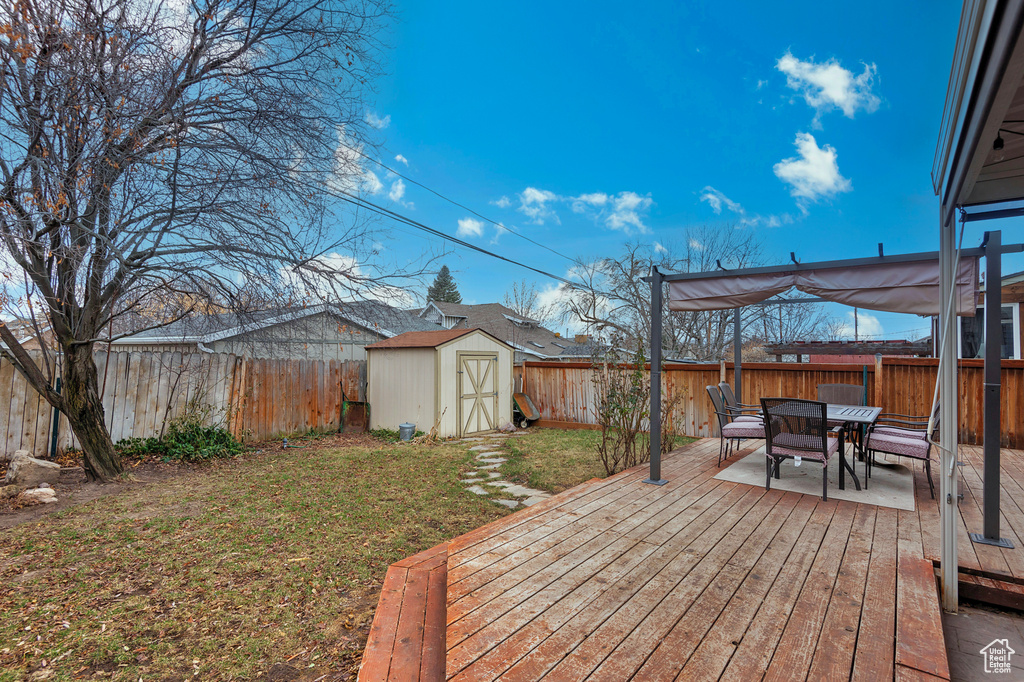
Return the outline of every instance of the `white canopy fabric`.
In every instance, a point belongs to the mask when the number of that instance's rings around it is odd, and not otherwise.
[[[939,260],[931,260],[800,270],[778,273],[730,275],[726,272],[712,274],[709,278],[675,281],[669,284],[669,310],[698,311],[732,309],[760,302],[794,287],[805,293],[845,305],[872,310],[923,315],[940,315]],[[960,263],[957,279],[957,315],[974,316],[979,288],[979,258],[963,258]]]

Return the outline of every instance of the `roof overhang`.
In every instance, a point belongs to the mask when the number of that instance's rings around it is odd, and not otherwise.
[[[963,8],[937,147],[932,169],[933,189],[941,198],[942,225],[953,224],[957,207],[998,203],[1024,198],[1024,123],[1010,123],[1024,120],[1024,40],[1020,40],[1024,19],[1024,0],[966,0]],[[1002,149],[994,149],[997,136],[1002,139]],[[999,132],[1010,129],[1023,134]]]
[[[334,304],[319,304],[257,321],[246,323],[212,333],[174,336],[145,336],[129,335],[112,340],[111,345],[129,345],[183,343],[210,343],[271,327],[276,325],[301,319],[323,313],[332,313],[358,326],[388,338],[395,337],[397,333],[356,316],[347,313]]]

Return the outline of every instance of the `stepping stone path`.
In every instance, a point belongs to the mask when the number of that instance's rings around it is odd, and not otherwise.
[[[466,485],[467,490],[477,495],[488,497],[497,503],[512,509],[531,506],[551,496],[549,493],[499,479],[502,474],[496,470],[507,461],[500,450],[505,440],[511,436],[507,434],[490,434],[482,437],[463,438],[463,442],[479,443],[470,448],[479,464],[477,470],[469,473],[461,482]]]

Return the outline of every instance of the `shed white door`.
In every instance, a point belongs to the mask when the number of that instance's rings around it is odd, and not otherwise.
[[[496,353],[483,354],[458,352],[458,380],[459,396],[458,401],[460,430],[462,436],[495,429],[498,403],[497,374],[498,357]]]

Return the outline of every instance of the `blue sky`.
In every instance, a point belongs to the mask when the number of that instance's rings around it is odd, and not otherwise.
[[[412,178],[564,254],[589,260],[618,253],[627,240],[676,243],[690,226],[751,230],[764,241],[768,263],[787,262],[791,250],[803,261],[876,255],[879,240],[890,253],[938,249],[938,201],[931,188],[930,173],[960,12],[960,2],[747,3],[557,3],[397,2],[397,18],[387,34],[386,68],[366,115],[379,126],[380,159]],[[563,276],[571,263],[491,225],[467,222],[471,214],[377,169],[377,200],[444,232],[462,234],[468,241]],[[458,248],[446,258],[466,302],[499,301],[512,282],[527,278],[543,290],[553,284],[537,275]],[[877,313],[880,333],[891,338],[925,326],[918,318]],[[397,232],[391,248],[419,253],[439,243]],[[964,244],[975,246],[992,223],[969,228]],[[1005,271],[1024,269],[1024,262],[1007,257]]]

